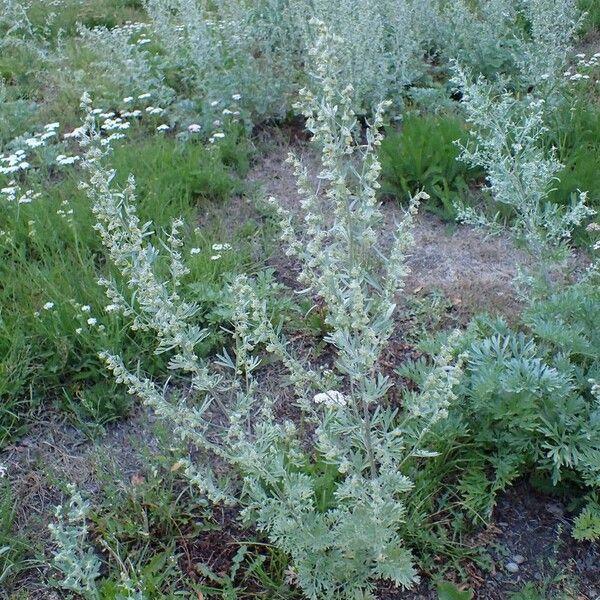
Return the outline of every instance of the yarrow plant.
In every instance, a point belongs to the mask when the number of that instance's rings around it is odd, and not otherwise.
[[[248,276],[239,276],[230,287],[233,351],[224,351],[213,363],[199,359],[193,351],[206,333],[193,322],[199,307],[184,302],[177,291],[188,268],[184,267],[177,221],[164,244],[165,256],[151,242],[150,224],[141,225],[135,211],[135,184],[132,178],[122,192],[112,188],[113,173],[102,166],[103,159],[88,97],[82,103],[88,114],[84,142],[88,147],[84,163],[91,177],[85,186],[94,204],[98,228],[111,260],[121,273],[129,293],[104,280],[112,306],[133,317],[134,327],[156,331],[158,342],[155,352],[173,352],[169,368],[189,375],[191,392],[163,388],[140,373],[131,372],[119,357],[106,351],[101,354],[118,381],[173,424],[174,431],[196,449],[192,457],[180,461],[187,475],[213,502],[240,506],[242,516],[291,557],[293,577],[308,598],[370,597],[377,579],[387,579],[406,589],[418,579],[410,550],[404,546],[400,535],[412,482],[402,473],[407,464],[433,455],[422,444],[431,427],[446,416],[462,366],[450,364],[451,349],[445,347],[419,393],[405,394],[402,407],[390,405],[386,395],[394,383],[381,369],[378,362],[394,329],[393,313],[407,272],[404,255],[412,242],[411,227],[418,201],[416,197],[398,229],[387,257],[380,248],[378,228],[382,219],[376,198],[380,168],[376,151],[380,143],[385,103],[378,106],[363,143],[352,109],[352,88],[339,85],[340,66],[333,50],[339,42],[320,21],[312,23],[319,35],[311,55],[317,67],[315,84],[323,91],[319,97],[303,89],[300,105],[314,141],[322,150],[321,193],[312,188],[307,172],[298,159],[291,157],[302,198],[302,236],[292,214],[279,206],[283,242],[301,266],[299,281],[306,293],[325,306],[329,342],[337,355],[332,365],[315,367],[309,357],[295,356],[271,319],[268,306]],[[280,397],[264,387],[259,375],[262,351],[274,354],[287,368],[295,397],[284,389]],[[289,403],[301,408],[303,420],[276,416]],[[167,263],[169,278],[161,278],[161,260]]]

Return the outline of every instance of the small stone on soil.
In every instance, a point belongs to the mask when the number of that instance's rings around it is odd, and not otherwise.
[[[512,561],[518,565],[519,565],[525,562],[525,557],[521,555],[517,554],[512,557]]]
[[[548,512],[549,512],[559,518],[562,518],[564,514],[564,509],[560,506],[556,504],[548,504],[547,507]]]
[[[519,571],[519,567],[517,563],[511,561],[511,562],[506,563],[505,567],[508,572],[512,573],[516,573]]]

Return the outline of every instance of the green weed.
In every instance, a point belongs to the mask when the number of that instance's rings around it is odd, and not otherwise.
[[[403,119],[399,132],[389,131],[382,143],[380,153],[382,165],[382,193],[404,202],[417,191],[423,189],[432,199],[426,203],[426,209],[450,220],[454,220],[456,213],[454,202],[459,199],[464,201],[468,197],[469,186],[479,175],[457,159],[460,152],[454,141],[465,138],[465,127],[461,120],[451,115],[418,115],[410,112]]]
[[[474,594],[472,590],[462,590],[458,588],[455,584],[448,582],[443,582],[438,585],[437,593],[438,591],[438,600],[471,600]]]

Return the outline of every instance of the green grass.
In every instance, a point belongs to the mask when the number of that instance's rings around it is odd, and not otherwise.
[[[17,499],[13,496],[9,482],[0,478],[0,589],[7,586],[17,575],[27,567],[27,560],[26,556],[27,544],[24,536],[14,533],[14,528],[17,512]]]
[[[468,196],[470,183],[479,175],[457,159],[460,152],[454,141],[465,138],[466,132],[464,124],[458,117],[451,115],[419,115],[415,113],[409,113],[403,117],[399,132],[389,131],[382,143],[380,153],[382,168],[382,194],[405,202],[420,190],[424,190],[432,198],[425,204],[426,209],[448,219],[454,219],[456,212],[454,206],[456,200],[463,200]]]
[[[588,204],[596,210],[600,209],[600,158],[600,102],[589,96],[585,87],[573,98],[574,109],[570,103],[562,106],[553,112],[549,120],[549,131],[546,137],[546,146],[556,148],[557,157],[566,166],[558,174],[558,179],[550,196],[550,200],[559,204],[566,205],[581,191],[588,191]],[[576,230],[574,238],[576,242],[586,245],[590,240],[583,228]]]
[[[5,400],[0,411],[0,444],[23,432],[23,415],[40,403],[52,400],[69,413],[74,423],[91,433],[127,413],[129,402],[111,380],[97,355],[99,347],[120,353],[130,362],[140,360],[151,373],[163,362],[143,349],[152,346],[152,340],[142,333],[131,334],[123,318],[105,313],[106,297],[97,283],[98,276],[110,276],[99,237],[93,229],[94,221],[87,196],[77,187],[82,174],[74,169],[61,175],[39,172],[35,186],[43,195],[30,204],[3,203],[0,207],[0,228],[9,242],[2,245],[0,267],[0,391]],[[182,216],[186,224],[185,238],[190,247],[198,247],[202,251],[189,257],[195,286],[205,284],[213,290],[217,303],[220,290],[233,273],[252,268],[256,238],[252,230],[233,234],[235,239],[227,240],[216,218],[212,227],[201,232],[195,228],[199,215],[217,210],[242,188],[237,172],[244,172],[248,161],[245,142],[207,148],[200,144],[182,144],[172,138],[155,136],[138,139],[117,147],[110,160],[122,184],[130,172],[137,177],[139,214],[142,221],[153,221],[155,232],[160,236],[174,218]],[[205,345],[204,352],[221,340],[219,314],[200,315],[214,323],[215,334]],[[229,242],[235,250],[223,252],[220,260],[213,260],[212,244]],[[49,310],[42,307],[50,302],[54,305]],[[224,165],[224,156],[233,167]],[[72,209],[71,221],[66,217]],[[196,295],[191,286],[188,293]]]
[[[578,0],[578,7],[584,12],[588,13],[584,20],[582,29],[583,35],[600,31],[600,5],[597,0]]]
[[[92,2],[82,2],[78,0],[64,0],[51,11],[48,10],[48,3],[43,0],[34,0],[27,14],[33,26],[39,30],[43,30],[45,39],[54,40],[59,34],[63,36],[71,36],[76,34],[78,24],[90,28],[103,26],[109,28],[121,25],[128,21],[137,22],[147,20],[141,0],[96,0]]]

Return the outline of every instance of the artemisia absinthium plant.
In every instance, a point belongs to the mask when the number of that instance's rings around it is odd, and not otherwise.
[[[118,380],[171,424],[175,432],[194,449],[193,457],[180,461],[189,477],[213,502],[240,506],[242,516],[291,557],[293,578],[308,598],[370,597],[377,579],[387,579],[406,589],[417,580],[413,559],[398,533],[406,511],[404,506],[413,483],[402,473],[407,461],[432,455],[421,443],[434,423],[445,417],[462,367],[450,364],[450,348],[444,348],[420,393],[406,394],[401,408],[391,406],[385,399],[394,382],[380,370],[379,360],[394,329],[393,315],[407,270],[404,257],[412,241],[411,227],[419,198],[414,199],[386,256],[379,242],[382,218],[376,198],[380,168],[377,156],[385,103],[379,106],[362,142],[351,106],[352,88],[342,88],[337,78],[340,67],[332,49],[339,43],[320,22],[312,22],[318,34],[311,56],[319,95],[303,90],[300,103],[315,144],[321,149],[320,191],[314,191],[307,171],[296,158],[290,157],[298,178],[303,222],[297,228],[294,216],[279,208],[286,251],[302,265],[299,281],[305,293],[324,305],[329,334],[326,339],[334,348],[335,361],[326,368],[313,366],[307,357],[295,356],[271,320],[266,300],[258,295],[249,276],[238,277],[230,288],[232,350],[211,361],[200,360],[193,350],[207,333],[193,323],[200,308],[185,302],[180,294],[182,277],[187,273],[180,249],[179,223],[175,222],[160,254],[149,225],[141,225],[136,215],[135,184],[132,178],[124,190],[113,189],[113,173],[104,167],[88,99],[83,102],[88,113],[86,166],[91,177],[85,185],[94,204],[98,228],[112,263],[119,269],[127,290],[103,280],[112,305],[133,318],[133,326],[157,332],[157,352],[172,352],[169,368],[188,375],[191,389],[165,388],[127,367],[117,355],[100,353]],[[257,375],[264,351],[276,355],[287,368],[295,399],[280,385],[268,385]],[[302,421],[275,417],[276,409],[285,402],[297,404],[305,414]],[[166,258],[170,277],[161,277],[160,261]]]

